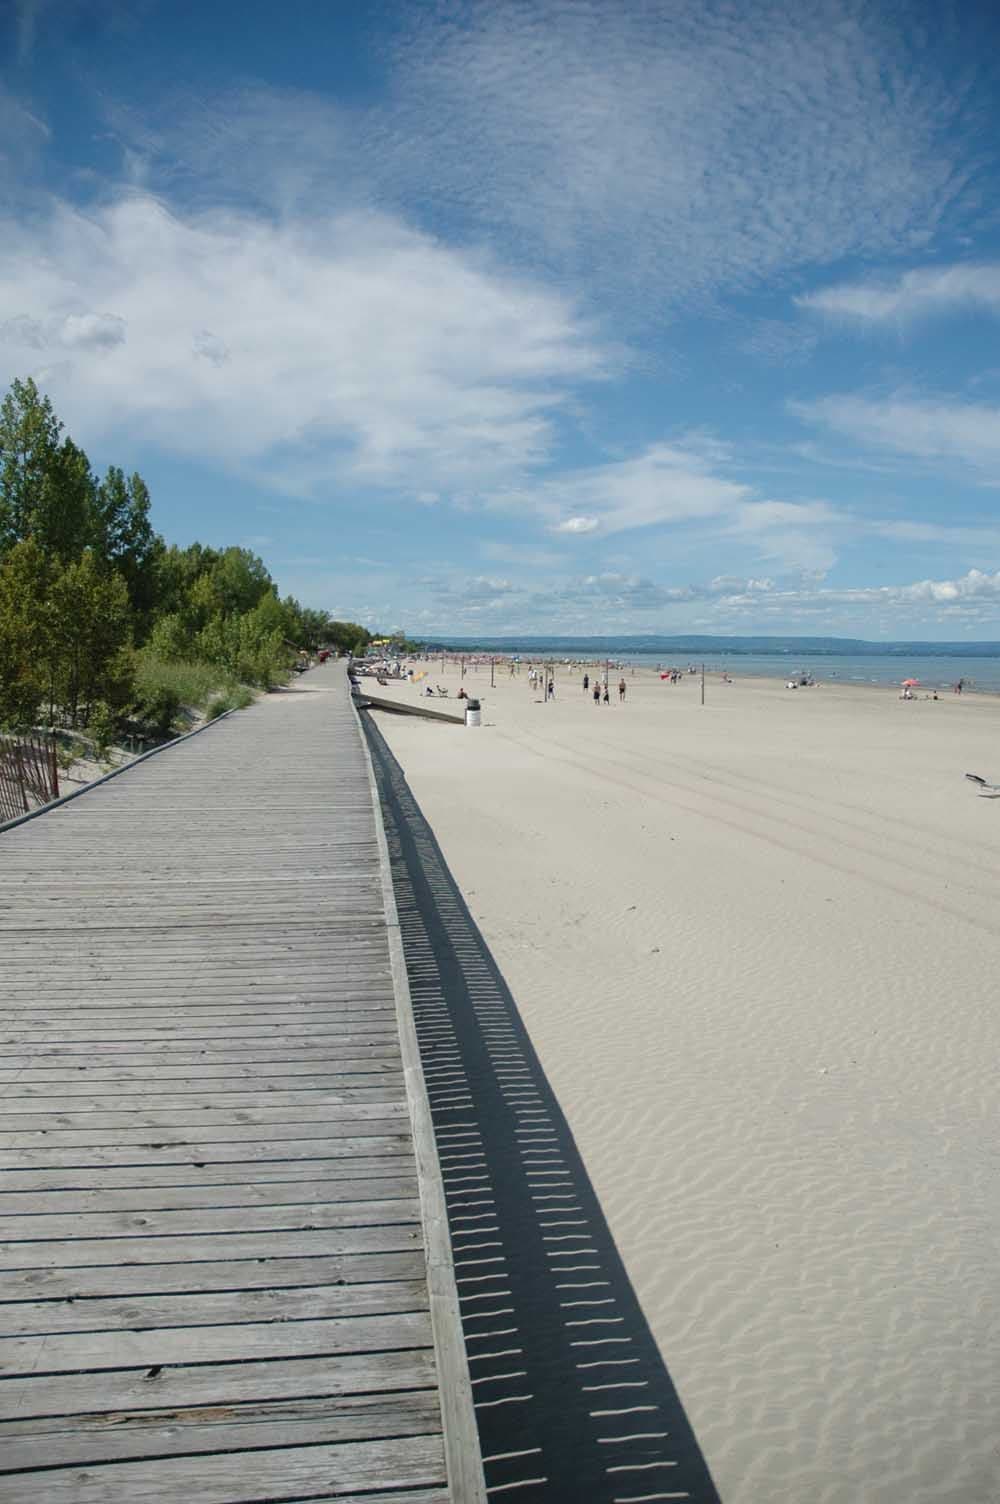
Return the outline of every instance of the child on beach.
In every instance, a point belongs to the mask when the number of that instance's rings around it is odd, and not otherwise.
[[[627,688],[625,678],[620,678],[618,686],[619,701],[624,702],[626,695],[626,690]]]

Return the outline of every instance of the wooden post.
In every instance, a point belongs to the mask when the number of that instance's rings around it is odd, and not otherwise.
[[[13,745],[14,761],[19,791],[24,813],[28,813],[30,809],[28,800],[23,758],[20,743],[15,739]]]
[[[464,654],[461,658],[461,667],[460,678],[464,681],[465,669],[465,659]]]
[[[705,666],[703,661],[701,667],[701,704],[705,705]]]
[[[495,679],[494,674],[495,664],[495,660],[491,657],[490,661],[491,673],[491,688],[495,687]]]

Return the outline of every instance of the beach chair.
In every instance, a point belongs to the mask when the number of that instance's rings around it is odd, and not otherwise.
[[[448,689],[437,685],[436,690],[437,695],[447,697],[449,693]]]
[[[977,786],[977,791],[981,797],[995,798],[1000,797],[1000,784],[989,782],[977,774],[965,773],[965,778]]]

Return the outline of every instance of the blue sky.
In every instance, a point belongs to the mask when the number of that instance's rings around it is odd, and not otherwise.
[[[262,554],[282,589],[342,616],[417,633],[785,632],[948,639],[1000,638],[1000,18],[992,3],[866,3],[862,0],[509,0],[352,4],[313,0],[0,0],[0,381],[34,374],[94,463],[139,468],[152,487],[156,523],[172,542],[244,543]]]

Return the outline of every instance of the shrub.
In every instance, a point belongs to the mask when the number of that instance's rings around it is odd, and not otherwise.
[[[106,758],[109,749],[113,742],[116,729],[116,718],[110,707],[106,702],[98,700],[91,707],[86,732],[95,745],[98,759],[102,761]]]
[[[180,722],[183,711],[204,709],[211,719],[227,710],[250,704],[254,695],[221,665],[187,660],[165,661],[146,648],[138,656],[135,685],[135,711],[137,719],[151,726],[161,735],[168,735]]]

